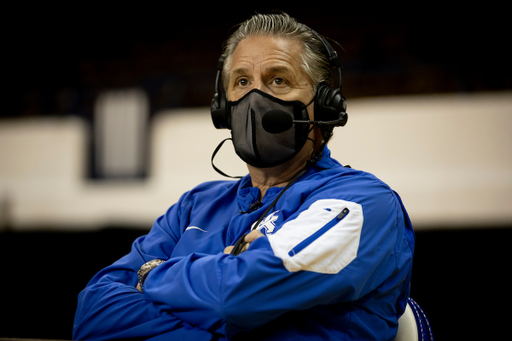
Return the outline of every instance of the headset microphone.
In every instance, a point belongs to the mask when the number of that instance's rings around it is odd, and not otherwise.
[[[263,115],[262,120],[262,125],[264,130],[269,133],[276,134],[289,130],[293,126],[294,122],[293,117],[289,113],[279,110],[271,110]]]
[[[267,132],[274,134],[281,133],[288,130],[295,124],[312,124],[316,126],[337,125],[343,125],[347,122],[341,120],[323,121],[298,120],[294,120],[289,113],[279,110],[271,110],[263,115],[262,119],[262,123],[263,129]]]

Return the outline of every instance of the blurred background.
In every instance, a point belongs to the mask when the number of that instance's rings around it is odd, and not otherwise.
[[[6,7],[2,33],[4,86],[0,111],[0,257],[2,264],[0,337],[70,339],[77,295],[95,273],[129,252],[133,239],[147,233],[155,220],[186,191],[205,180],[223,179],[210,166],[211,153],[230,132],[214,130],[209,114],[217,63],[224,42],[236,25],[257,11],[267,13],[274,8],[258,6],[181,5],[173,9],[147,5],[133,8],[85,4],[66,7]],[[511,259],[507,251],[512,229],[512,75],[509,50],[510,30],[503,7],[473,8],[426,5],[373,7],[344,4],[312,8],[308,6],[279,8],[333,40],[343,63],[343,92],[348,101],[349,122],[345,128],[337,128],[330,147],[336,160],[375,174],[400,193],[416,229],[417,242],[411,295],[428,314],[437,340],[500,338],[506,315],[500,313],[509,303],[506,270]],[[244,175],[247,171],[226,143],[215,162],[219,168],[231,175]]]

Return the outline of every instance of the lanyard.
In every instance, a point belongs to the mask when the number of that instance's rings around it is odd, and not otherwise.
[[[259,226],[260,223],[275,205],[279,199],[284,193],[294,183],[303,175],[304,175],[311,165],[317,161],[312,162],[309,160],[304,168],[298,173],[294,177],[283,189],[274,200],[263,213],[258,219],[254,225],[253,223],[253,228],[251,231]],[[231,252],[231,254],[236,256],[240,254],[246,242],[244,241],[245,237],[248,233],[246,233],[238,239]]]

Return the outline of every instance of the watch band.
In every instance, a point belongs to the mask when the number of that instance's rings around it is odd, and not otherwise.
[[[148,262],[147,262],[141,266],[137,273],[138,279],[140,286],[141,290],[142,290],[144,282],[149,272],[150,271],[159,265],[165,262],[164,260],[159,259],[155,259]]]

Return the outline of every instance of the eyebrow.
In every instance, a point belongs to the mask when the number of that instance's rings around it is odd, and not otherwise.
[[[265,69],[266,72],[281,72],[290,73],[291,71],[289,67],[285,66],[270,66]]]
[[[241,68],[237,68],[231,71],[232,76],[233,75],[237,75],[246,74],[248,72],[248,68],[240,67]]]
[[[270,66],[266,68],[265,67],[265,72],[271,72],[275,73],[278,72],[289,73],[291,72],[289,67],[285,66]],[[249,73],[249,69],[244,67],[240,67],[231,71],[232,76],[233,75],[241,75]]]

